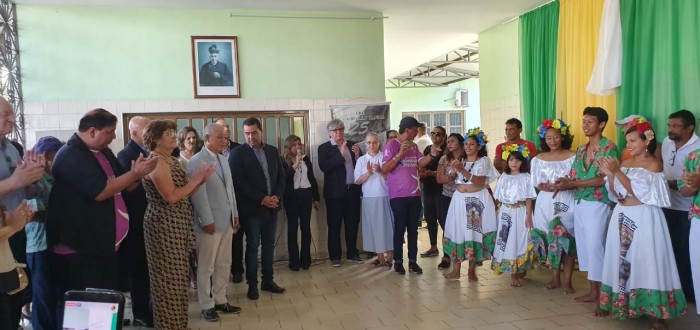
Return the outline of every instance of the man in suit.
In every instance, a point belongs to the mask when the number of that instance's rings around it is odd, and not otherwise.
[[[357,159],[360,155],[360,148],[354,142],[345,140],[344,135],[345,126],[342,120],[334,119],[327,124],[330,140],[320,145],[318,149],[319,167],[324,173],[324,198],[326,202],[328,237],[328,251],[331,261],[331,266],[336,267],[342,266],[340,260],[342,253],[340,234],[342,223],[345,222],[345,236],[348,261],[359,264],[364,262],[359,256],[357,246],[357,240],[360,217],[360,203],[361,187],[355,184],[354,175],[354,168]]]
[[[262,143],[262,126],[259,120],[255,118],[248,118],[243,123],[243,129],[246,143],[233,150],[229,159],[233,175],[233,181],[236,192],[242,226],[246,236],[246,277],[249,287],[247,295],[250,300],[257,300],[260,296],[257,288],[258,248],[262,244],[262,277],[261,290],[276,293],[282,293],[286,290],[278,286],[273,280],[273,268],[274,244],[277,221],[277,214],[280,209],[280,199],[285,189],[285,175],[278,149],[272,146]]]
[[[213,322],[220,320],[217,312],[228,313],[240,313],[241,308],[229,305],[226,295],[226,291],[231,263],[231,248],[233,232],[233,225],[238,223],[238,213],[232,183],[232,175],[226,159],[221,153],[228,143],[223,127],[215,123],[206,126],[204,130],[204,148],[188,162],[188,175],[192,175],[202,164],[216,164],[216,175],[211,175],[191,197],[191,201],[195,211],[195,217],[194,226],[197,244],[198,263],[197,274],[198,300],[202,309],[201,316],[204,320]]]
[[[243,239],[244,233],[242,229],[233,235],[232,250],[232,260],[231,267],[232,279],[234,283],[238,283],[242,282],[244,270],[243,261]],[[224,134],[228,142],[222,153],[227,159],[230,159],[230,155],[232,150],[240,145],[232,140],[231,139],[231,132],[229,122],[224,118],[220,118],[215,122],[224,128]]]
[[[145,248],[143,226],[143,219],[147,205],[146,194],[143,186],[139,183],[137,189],[123,193],[129,216],[129,233],[124,242],[124,248],[119,251],[120,267],[120,276],[123,277],[122,282],[129,282],[128,286],[131,293],[132,309],[134,318],[133,325],[152,328],[154,325],[150,301],[150,283]],[[130,142],[118,153],[117,158],[124,171],[130,171],[132,164],[141,154],[144,158],[148,157],[148,152],[144,149],[142,136],[143,128],[151,121],[148,117],[135,116],[129,122]]]

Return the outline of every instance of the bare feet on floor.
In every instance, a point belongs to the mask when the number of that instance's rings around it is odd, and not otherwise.
[[[574,301],[579,302],[597,302],[599,298],[596,292],[590,292],[585,295],[574,298]]]
[[[664,320],[656,319],[652,324],[652,330],[666,330],[670,328],[668,326]]]
[[[460,272],[456,272],[452,271],[454,272],[444,273],[443,272],[443,277],[446,279],[459,279],[461,275],[460,276]]]
[[[477,278],[476,274],[469,274],[468,277],[468,281],[471,282],[478,282],[478,276]]]
[[[604,317],[609,315],[609,312],[601,309],[600,306],[597,306],[594,312],[594,316],[599,317]]]
[[[565,287],[564,288],[564,293],[568,295],[568,294],[572,294],[576,292],[574,288],[570,285]]]
[[[544,289],[549,290],[555,289],[560,287],[561,286],[560,282],[559,282],[552,280],[544,286]]]
[[[514,275],[512,276],[511,277],[511,286],[514,287],[521,287],[521,282],[519,280],[520,276],[518,275]]]

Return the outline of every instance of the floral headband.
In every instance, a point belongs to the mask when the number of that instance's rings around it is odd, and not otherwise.
[[[475,127],[477,128],[469,129],[468,131],[465,135],[465,140],[469,137],[474,137],[477,141],[480,147],[484,147],[488,142],[488,138],[486,134],[479,128],[481,127]]]
[[[637,131],[641,134],[645,135],[646,139],[649,140],[654,139],[655,135],[650,122],[643,117],[640,117],[634,120],[627,125],[623,132],[625,132],[631,128],[636,126]]]
[[[562,135],[566,135],[571,130],[570,125],[567,125],[563,120],[559,119],[542,120],[541,125],[537,127],[537,132],[540,138],[545,138],[546,131],[551,128],[559,129]]]
[[[502,159],[506,161],[507,161],[511,153],[516,151],[519,152],[528,160],[530,159],[530,151],[526,144],[519,145],[517,144],[511,144],[509,145],[503,145],[502,150]]]

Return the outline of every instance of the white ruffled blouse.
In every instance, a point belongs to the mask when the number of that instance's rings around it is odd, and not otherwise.
[[[574,156],[562,161],[545,161],[536,157],[530,160],[530,172],[533,186],[537,187],[541,183],[552,183],[559,178],[566,177],[569,173],[575,157]]]
[[[670,196],[668,190],[668,184],[664,177],[663,172],[652,172],[643,168],[630,168],[622,167],[621,170],[629,179],[635,197],[641,202],[647,205],[651,205],[661,207],[670,207]],[[608,194],[611,201],[618,202],[618,199],[622,199],[629,195],[628,192],[618,179],[614,179],[615,195],[612,191],[608,190]],[[606,184],[608,184],[608,178],[606,177]]]
[[[494,198],[503,203],[513,204],[519,202],[525,201],[527,199],[533,199],[537,197],[537,195],[529,173],[522,173],[515,175],[505,174],[501,175],[494,191]]]
[[[488,157],[482,157],[473,162],[464,162],[463,165],[466,170],[475,176],[483,176],[487,177],[485,184],[486,185],[490,184],[498,178],[499,174],[493,165]],[[460,173],[458,171],[457,177],[455,181],[456,184],[473,184],[473,182],[468,178],[472,175],[465,177]]]

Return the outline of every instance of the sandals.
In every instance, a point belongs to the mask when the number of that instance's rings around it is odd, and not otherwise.
[[[375,259],[370,265],[374,267],[378,267],[382,266],[382,263],[377,259]]]

